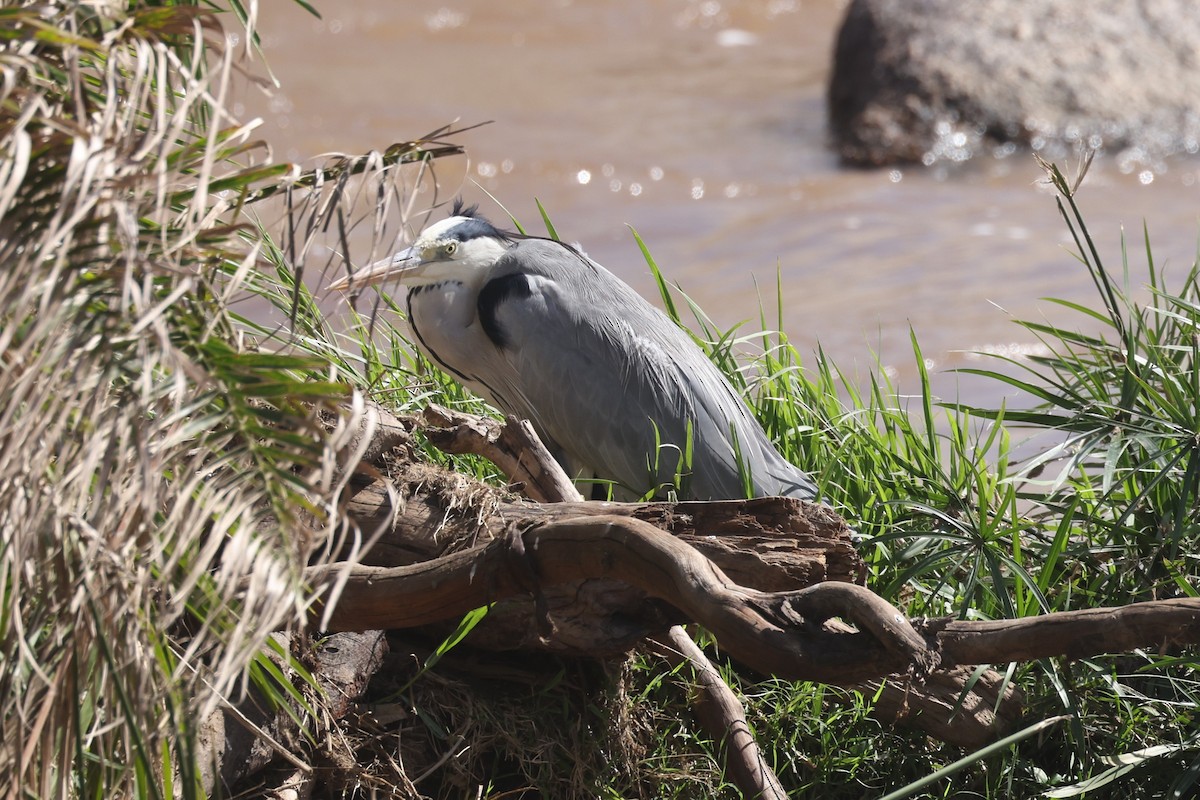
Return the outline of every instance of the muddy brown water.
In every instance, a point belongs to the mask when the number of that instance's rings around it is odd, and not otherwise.
[[[914,370],[908,329],[914,329],[944,397],[961,391],[969,402],[997,402],[1003,394],[996,385],[961,382],[946,370],[981,364],[971,351],[1027,352],[1036,342],[1010,320],[1020,318],[1088,326],[1044,297],[1092,303],[1095,289],[1073,256],[1065,227],[1028,149],[1009,148],[971,161],[866,171],[841,168],[828,146],[823,101],[833,39],[844,3],[827,0],[663,0],[589,0],[318,3],[324,18],[316,20],[286,0],[262,0],[259,19],[265,56],[282,87],[270,95],[245,90],[238,109],[243,117],[263,117],[261,132],[279,159],[302,161],[328,151],[359,153],[423,134],[453,121],[492,123],[456,138],[469,155],[441,168],[442,192],[460,194],[503,222],[487,191],[532,228],[539,226],[534,197],[546,206],[562,234],[649,297],[656,291],[628,227],[642,235],[662,269],[722,326],[748,320],[746,331],[758,329],[760,298],[774,314],[777,269],[784,288],[784,328],[804,355],[821,345],[846,372],[863,374],[877,355],[904,388],[912,389]],[[1152,165],[1127,152],[1100,155],[1079,198],[1105,260],[1119,271],[1121,232],[1129,238],[1133,276],[1144,276],[1143,220],[1149,225],[1156,259],[1182,275],[1196,256],[1200,161],[1183,159]]]

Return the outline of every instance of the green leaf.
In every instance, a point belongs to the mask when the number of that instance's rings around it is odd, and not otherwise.
[[[456,646],[485,618],[491,609],[491,605],[472,610],[463,616],[455,630],[445,639],[439,645],[427,660],[422,669],[422,673],[428,671]]]

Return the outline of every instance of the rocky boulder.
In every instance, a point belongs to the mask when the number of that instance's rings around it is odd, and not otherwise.
[[[1200,133],[1200,9],[1193,0],[911,0],[851,0],[838,36],[828,97],[830,124],[835,146],[845,162],[861,165],[964,159],[996,143],[1027,143],[1035,148],[1079,142],[1108,149],[1135,148],[1147,162],[1178,152],[1197,152]]]

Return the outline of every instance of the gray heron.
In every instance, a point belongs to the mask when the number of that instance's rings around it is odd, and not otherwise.
[[[336,290],[392,282],[408,286],[407,315],[420,352],[503,412],[528,420],[571,477],[610,482],[618,499],[635,499],[674,487],[679,498],[706,500],[778,495],[814,500],[818,489],[807,474],[782,458],[733,386],[687,334],[620,279],[576,248],[560,241],[502,231],[459,200],[448,218],[425,227],[411,246],[330,286]]]

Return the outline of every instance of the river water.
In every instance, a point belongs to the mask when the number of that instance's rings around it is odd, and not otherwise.
[[[878,357],[905,389],[914,373],[908,328],[915,330],[942,395],[981,403],[999,400],[999,388],[960,384],[946,370],[978,363],[971,351],[1027,352],[1036,342],[1010,320],[1016,317],[1085,326],[1084,321],[1041,298],[1092,302],[1094,291],[1082,266],[1072,257],[1065,227],[1029,150],[1012,148],[968,161],[876,170],[843,169],[828,146],[824,102],[834,37],[844,3],[837,0],[582,0],[317,3],[324,17],[316,20],[288,0],[260,0],[263,53],[282,87],[269,94],[245,91],[238,112],[264,118],[261,132],[279,159],[303,162],[325,152],[360,153],[419,136],[449,123],[491,123],[455,138],[469,155],[438,166],[443,196],[459,193],[498,221],[506,220],[488,192],[534,231],[540,226],[534,198],[545,204],[563,238],[580,242],[588,253],[649,297],[656,291],[628,227],[642,235],[661,268],[722,326],[748,320],[747,330],[758,330],[760,300],[774,310],[777,270],[784,288],[784,329],[804,355],[821,345],[846,372],[862,375]],[[1133,152],[1099,155],[1079,199],[1108,266],[1119,270],[1122,229],[1129,236],[1133,278],[1143,277],[1142,221],[1149,225],[1156,258],[1184,274],[1196,256],[1200,162],[1183,159],[1161,164],[1142,163]]]

